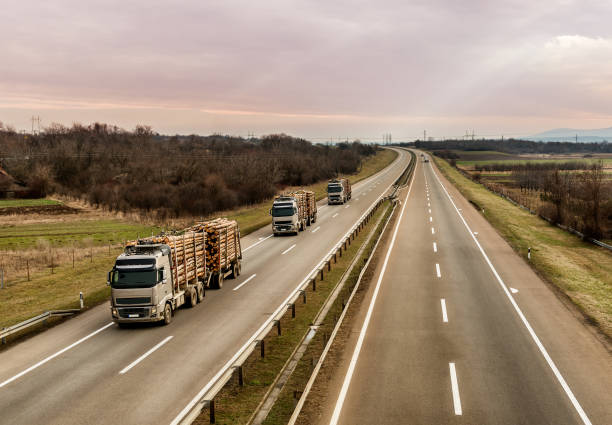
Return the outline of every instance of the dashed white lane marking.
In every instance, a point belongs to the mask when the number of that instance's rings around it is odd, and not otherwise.
[[[85,341],[113,325],[114,323],[112,322],[108,324],[84,337],[70,345],[62,349],[50,356],[42,360],[37,363],[14,376],[6,380],[0,384],[0,388],[1,388],[37,368],[51,360]]]
[[[433,220],[431,216],[429,218],[429,222],[432,222]]]
[[[444,323],[448,323],[448,316],[447,314],[446,303],[444,298],[443,298],[439,301],[441,302],[442,314],[442,318]]]
[[[428,210],[429,214],[431,214],[431,209]]]
[[[241,284],[234,288],[232,289],[235,291],[241,288],[241,287],[245,285],[254,278],[256,277],[256,274],[254,274],[248,278],[243,282]]]
[[[439,263],[436,263],[436,273],[438,278],[441,278],[441,275]]]
[[[432,235],[435,234],[435,231],[433,226],[431,229]]]
[[[451,382],[451,386],[453,399],[454,409],[456,415],[462,415],[462,410],[459,391],[455,365],[452,361],[449,365],[450,374]]]
[[[336,214],[332,215],[332,218],[334,218],[338,216],[340,214],[338,213],[334,213]]]
[[[263,238],[262,238],[257,242],[242,250],[244,252],[258,245],[268,239],[272,237],[274,235],[272,234],[267,237]]]
[[[437,173],[433,172],[435,177],[449,199],[467,230],[472,237],[487,264],[493,273],[502,289],[521,320],[552,371],[580,417],[584,425],[591,425],[591,422],[586,413],[580,404],[549,354],[511,294],[511,293],[477,239],[473,234],[472,230],[463,216],[444,185],[440,180]]]
[[[511,287],[509,288],[512,293],[517,293],[520,291],[514,288]]]
[[[295,248],[296,244],[293,244],[293,245],[289,247],[289,248],[284,251],[283,251],[281,255],[284,255],[290,251],[294,248]]]
[[[428,204],[428,207],[430,207],[430,203],[428,202],[427,206]]]
[[[346,204],[345,209],[350,207],[350,203],[349,205],[347,205]]]
[[[319,229],[320,231],[320,226],[316,227],[313,231],[312,229],[311,233],[316,233]]]
[[[143,360],[161,347],[173,338],[173,336],[168,336],[163,340],[145,353],[133,362],[120,371],[119,374],[124,374],[126,373],[135,366]]]
[[[436,242],[433,242],[433,248],[434,252],[438,253],[437,252],[437,246]]]

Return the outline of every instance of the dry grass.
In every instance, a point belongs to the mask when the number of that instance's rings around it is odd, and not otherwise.
[[[493,194],[480,185],[464,177],[444,160],[433,158],[439,168],[467,199],[475,202],[486,211],[485,217],[494,226],[516,251],[524,255],[528,247],[532,248],[532,265],[540,275],[553,284],[569,297],[591,321],[597,325],[605,335],[612,338],[612,257],[611,252],[582,241],[578,238],[515,206],[500,197]]]

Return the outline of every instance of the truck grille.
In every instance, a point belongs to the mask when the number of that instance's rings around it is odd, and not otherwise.
[[[119,308],[118,311],[120,317],[123,318],[141,318],[148,317],[149,315],[149,308],[145,308],[142,307],[138,308]]]
[[[134,304],[150,304],[151,302],[151,297],[134,297],[132,298],[116,298],[115,302],[117,303],[115,304],[129,304],[127,305]]]
[[[290,220],[288,221],[284,220],[280,220],[282,221],[277,220],[276,222],[275,220],[275,224],[283,225],[284,224],[292,224],[292,221]]]

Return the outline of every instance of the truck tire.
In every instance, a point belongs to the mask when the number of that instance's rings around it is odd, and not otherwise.
[[[197,294],[198,302],[202,302],[204,298],[204,287],[202,283],[198,283],[197,288]]]
[[[223,273],[220,272],[220,273],[212,277],[211,284],[212,289],[221,289],[223,285]]]
[[[224,273],[219,273],[217,281],[218,281],[217,288],[215,289],[221,289],[223,287],[224,277]]]
[[[165,304],[164,313],[163,325],[169,325],[172,321],[172,309],[169,303]]]
[[[238,263],[234,263],[232,266],[232,272],[231,277],[234,279],[238,278],[239,274],[238,269]]]
[[[189,308],[193,308],[197,304],[198,298],[195,288],[191,288],[188,293],[187,296],[187,301],[186,303]]]
[[[242,275],[241,274],[241,262],[239,259],[237,262],[238,272],[238,276]]]

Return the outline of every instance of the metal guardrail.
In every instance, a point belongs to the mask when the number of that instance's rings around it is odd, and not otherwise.
[[[39,315],[26,320],[10,327],[2,329],[0,332],[0,338],[4,344],[4,338],[21,331],[27,328],[42,322],[51,317],[64,316],[75,314],[81,311],[80,309],[71,309],[67,310],[56,310],[48,311]]]
[[[265,322],[262,326],[232,358],[181,412],[171,423],[171,425],[191,425],[203,410],[208,407],[210,411],[211,423],[214,423],[215,411],[215,397],[237,372],[239,385],[243,383],[243,365],[256,348],[260,347],[262,358],[266,349],[264,339],[276,326],[279,336],[281,333],[281,319],[290,308],[292,312],[292,317],[295,317],[295,303],[301,297],[306,297],[306,289],[312,285],[312,289],[316,291],[316,282],[317,278],[323,279],[326,272],[331,270],[332,263],[338,252],[342,253],[370,219],[381,204],[387,200],[392,199],[391,195],[385,196],[381,195],[350,229],[322,259],[313,270],[296,288]],[[411,161],[405,171],[410,170],[414,161]]]

